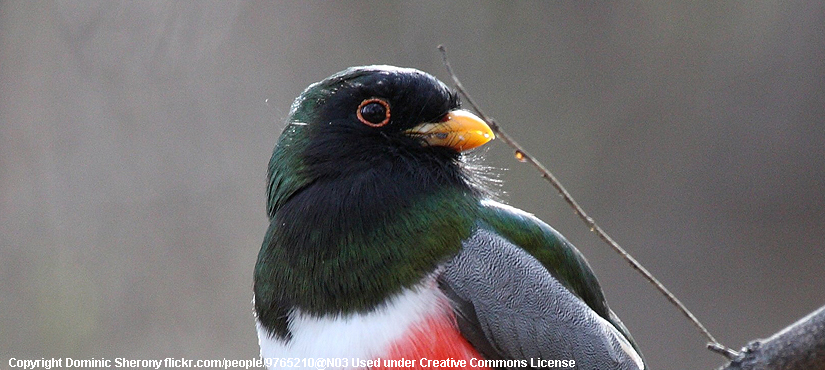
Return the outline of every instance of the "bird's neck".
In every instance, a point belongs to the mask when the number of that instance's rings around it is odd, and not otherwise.
[[[477,194],[458,171],[453,179],[443,173],[427,173],[398,170],[398,166],[380,166],[370,171],[332,178],[317,179],[294,194],[275,212],[259,256],[255,274],[256,309],[259,314],[268,307],[296,307],[313,314],[360,312],[369,311],[403,288],[414,286],[442,262],[459,251],[462,239],[468,237],[474,225],[474,214],[478,209]]]

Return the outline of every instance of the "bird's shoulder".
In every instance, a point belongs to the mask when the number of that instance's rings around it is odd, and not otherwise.
[[[580,251],[562,235],[546,223],[531,214],[517,208],[498,202],[484,199],[481,203],[481,209],[478,227],[500,236],[526,252],[541,263],[554,278],[581,299],[599,315],[605,317],[609,317],[609,309],[598,281],[587,261]]]

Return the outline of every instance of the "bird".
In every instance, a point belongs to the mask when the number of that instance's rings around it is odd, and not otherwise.
[[[267,173],[267,211],[269,223],[254,269],[254,311],[261,357],[269,368],[376,369],[395,367],[420,368],[440,367],[486,369],[570,367],[580,369],[646,369],[642,354],[625,325],[608,306],[598,280],[582,254],[555,229],[531,214],[500,202],[467,157],[496,137],[489,125],[469,110],[462,109],[458,93],[435,77],[419,70],[385,65],[350,67],[308,87],[292,102],[284,128],[273,150]]]

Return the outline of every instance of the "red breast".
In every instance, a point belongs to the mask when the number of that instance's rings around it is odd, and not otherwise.
[[[385,357],[381,357],[381,367],[373,367],[372,369],[456,369],[470,369],[489,370],[489,367],[477,367],[482,357],[460,333],[457,328],[454,317],[451,312],[449,315],[433,315],[425,319],[421,324],[413,326],[401,339],[390,346],[389,354]]]

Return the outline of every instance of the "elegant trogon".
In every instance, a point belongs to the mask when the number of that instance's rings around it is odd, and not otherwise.
[[[441,367],[487,369],[512,368],[645,369],[641,353],[624,325],[608,306],[597,279],[581,253],[554,229],[530,214],[491,199],[477,168],[464,162],[464,152],[480,146],[495,138],[490,128],[474,114],[461,109],[457,93],[432,76],[418,70],[388,66],[352,67],[309,86],[292,104],[286,124],[269,162],[267,184],[269,225],[254,270],[254,304],[261,355],[272,368],[420,368]]]

